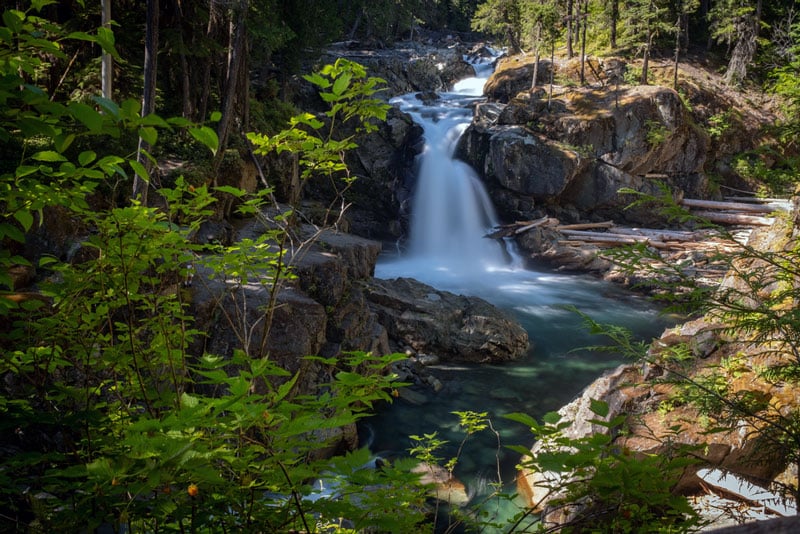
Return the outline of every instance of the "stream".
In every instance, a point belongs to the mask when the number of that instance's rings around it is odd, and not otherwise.
[[[471,104],[482,98],[482,87],[492,68],[489,64],[475,66],[479,76],[458,83],[452,92],[440,94],[439,101],[424,103],[411,94],[392,100],[424,128],[426,147],[420,162],[408,245],[404,251],[386,251],[379,260],[375,274],[377,278],[411,277],[443,290],[481,297],[515,317],[529,333],[531,348],[521,360],[504,364],[462,364],[442,363],[428,368],[445,386],[437,393],[420,389],[420,404],[398,400],[362,425],[362,434],[375,454],[387,456],[407,455],[413,444],[409,436],[435,432],[449,443],[437,454],[446,460],[455,455],[463,436],[453,411],[486,412],[500,436],[501,445],[532,445],[530,430],[503,418],[504,413],[523,412],[537,418],[572,401],[592,381],[608,369],[622,363],[619,356],[580,348],[604,342],[587,334],[578,315],[566,307],[573,306],[600,322],[625,326],[642,339],[657,336],[675,321],[660,315],[652,303],[619,287],[582,275],[566,274],[529,267],[513,250],[513,246],[482,237],[498,222],[490,200],[473,168],[452,158],[455,143],[473,118]],[[513,492],[518,455],[498,444],[495,434],[484,432],[469,439],[454,471],[475,500],[488,493],[487,483],[496,482],[498,469],[504,484]]]

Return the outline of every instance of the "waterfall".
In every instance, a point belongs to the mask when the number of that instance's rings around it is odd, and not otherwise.
[[[421,102],[414,94],[398,97],[392,101],[423,127],[426,145],[419,161],[419,170],[412,208],[411,229],[406,253],[398,257],[385,253],[376,264],[375,277],[382,278],[410,277],[447,291],[480,297],[507,311],[523,325],[534,343],[529,353],[515,363],[491,365],[444,362],[430,367],[445,386],[439,393],[421,386],[417,391],[424,400],[418,405],[401,401],[384,407],[369,423],[370,450],[402,455],[409,436],[435,432],[450,444],[443,456],[460,454],[456,474],[467,486],[470,495],[481,501],[489,491],[488,477],[480,474],[496,473],[500,462],[502,481],[513,484],[519,456],[498,448],[495,436],[477,435],[463,451],[452,446],[465,438],[461,428],[453,423],[455,411],[475,410],[488,412],[494,428],[502,434],[504,444],[526,444],[530,438],[530,430],[501,416],[518,411],[539,418],[569,402],[602,371],[618,365],[617,355],[578,349],[599,344],[582,325],[582,318],[565,307],[570,305],[587,312],[598,322],[625,325],[642,337],[660,334],[667,324],[647,302],[632,297],[620,289],[589,277],[521,268],[509,261],[514,250],[505,251],[498,241],[482,237],[497,223],[492,205],[474,169],[452,157],[455,145],[472,119],[471,104],[481,98],[486,75],[459,82],[452,92],[442,94],[434,102]],[[490,501],[493,517],[511,517],[520,511],[509,501]],[[491,65],[480,68],[487,76]]]
[[[472,119],[471,104],[482,97],[483,86],[491,70],[491,64],[477,65],[478,76],[458,82],[452,92],[443,93],[433,102],[422,102],[413,94],[394,98],[392,102],[411,115],[424,130],[425,148],[420,156],[419,169],[412,207],[408,251],[403,268],[406,273],[410,264],[414,264],[415,277],[434,283],[442,277],[479,278],[485,271],[507,267],[509,257],[498,241],[484,237],[497,223],[497,218],[491,201],[476,172],[468,164],[453,157],[458,140]]]

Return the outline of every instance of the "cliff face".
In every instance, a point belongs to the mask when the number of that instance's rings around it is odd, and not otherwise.
[[[624,187],[652,194],[657,180],[686,196],[708,197],[711,193],[706,171],[713,153],[712,140],[675,90],[655,85],[627,85],[605,73],[604,66],[598,63],[590,69],[599,77],[581,88],[566,77],[575,72],[568,63],[557,68],[561,85],[545,86],[530,92],[531,67],[525,58],[514,57],[501,60],[495,73],[484,86],[489,101],[476,107],[474,121],[463,137],[457,154],[476,168],[487,183],[502,216],[510,220],[529,220],[547,213],[567,220],[612,218],[639,223],[653,223],[653,214],[646,211],[622,211],[631,199],[617,192]],[[551,65],[539,69],[546,74]]]

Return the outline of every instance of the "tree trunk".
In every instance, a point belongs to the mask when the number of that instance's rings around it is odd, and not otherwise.
[[[356,35],[362,19],[364,15],[364,8],[359,10],[355,20],[348,34],[348,40],[354,40]],[[412,40],[413,42],[413,37]]]
[[[555,65],[554,61],[555,47],[555,40],[551,40],[551,60],[549,72],[549,88],[547,109],[550,110],[552,101],[554,86],[554,75]]]
[[[212,66],[214,62],[213,52],[210,57],[206,59],[203,70],[203,75],[201,83],[200,98],[198,106],[198,115],[197,120],[202,121],[206,120],[211,90],[211,76]],[[209,15],[206,32],[206,37],[210,43],[215,29],[216,19],[214,7],[215,0],[209,0]]]
[[[737,40],[732,53],[724,79],[726,85],[738,85],[742,83],[746,77],[748,68],[756,54],[758,32],[760,21],[762,5],[761,0],[758,0],[756,7],[755,12],[740,18],[736,25]]]
[[[677,92],[678,88],[678,75],[681,44],[681,30],[682,26],[681,21],[682,1],[678,0],[678,14],[676,22],[675,35],[674,63],[673,82],[673,87]]]
[[[573,0],[568,0],[567,3],[566,35],[567,57],[569,60],[574,56],[574,52],[572,47],[573,27]]]
[[[102,96],[110,100],[113,99],[113,87],[112,83],[113,79],[112,70],[113,72],[113,59],[111,55],[104,51],[102,54],[101,73],[101,86]],[[102,26],[110,29],[111,15],[111,0],[101,0],[102,18]]]
[[[183,0],[176,0],[175,5],[175,14],[178,24],[179,58],[182,80],[182,116],[187,119],[191,119],[193,112],[193,103],[191,95],[191,85],[190,70],[185,51],[185,46],[183,36],[183,23],[184,19],[183,6]]]
[[[617,49],[617,25],[619,17],[619,0],[611,0],[610,30],[610,46],[612,50]]]
[[[216,174],[222,161],[234,115],[235,104],[239,95],[239,78],[247,48],[246,29],[246,18],[249,0],[239,0],[232,15],[229,28],[230,42],[226,77],[223,91],[221,116],[217,131],[219,142],[218,151],[212,163],[212,171],[216,185]]]
[[[583,12],[581,15],[581,58],[580,79],[581,85],[585,85],[585,73],[586,51],[586,35],[588,23],[588,0],[583,0]],[[578,8],[580,11],[580,6]]]
[[[145,116],[155,111],[157,60],[159,29],[159,0],[147,0],[147,16],[145,39],[144,84],[141,116]],[[143,205],[147,205],[148,187],[150,176],[141,177],[136,174],[134,176],[132,198],[140,201]],[[142,164],[150,175],[152,170],[150,159],[143,153],[151,148],[143,139],[139,138],[137,154],[137,161]]]
[[[531,86],[531,90],[533,90],[537,87],[538,81],[538,76],[540,56],[541,27],[541,24],[537,24],[536,30],[535,43],[535,60],[534,64],[532,81]]]

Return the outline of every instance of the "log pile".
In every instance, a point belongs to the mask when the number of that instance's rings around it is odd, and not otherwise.
[[[496,227],[487,237],[497,239],[517,236],[534,228],[543,227],[559,232],[564,238],[559,241],[560,245],[579,247],[589,245],[605,248],[641,243],[659,250],[675,250],[712,249],[722,253],[736,246],[720,232],[706,229],[696,230],[672,230],[624,227],[616,225],[613,221],[563,225],[556,219],[546,216],[536,220],[521,221]],[[758,200],[754,198],[746,202],[744,198],[738,197],[724,202],[693,199],[682,199],[681,204],[692,211],[694,215],[708,221],[738,227],[748,227],[770,225],[774,222],[774,217],[766,216],[779,211],[787,211],[791,208],[788,202],[775,199]],[[737,241],[746,240],[750,230],[746,229],[742,231],[729,230]]]

